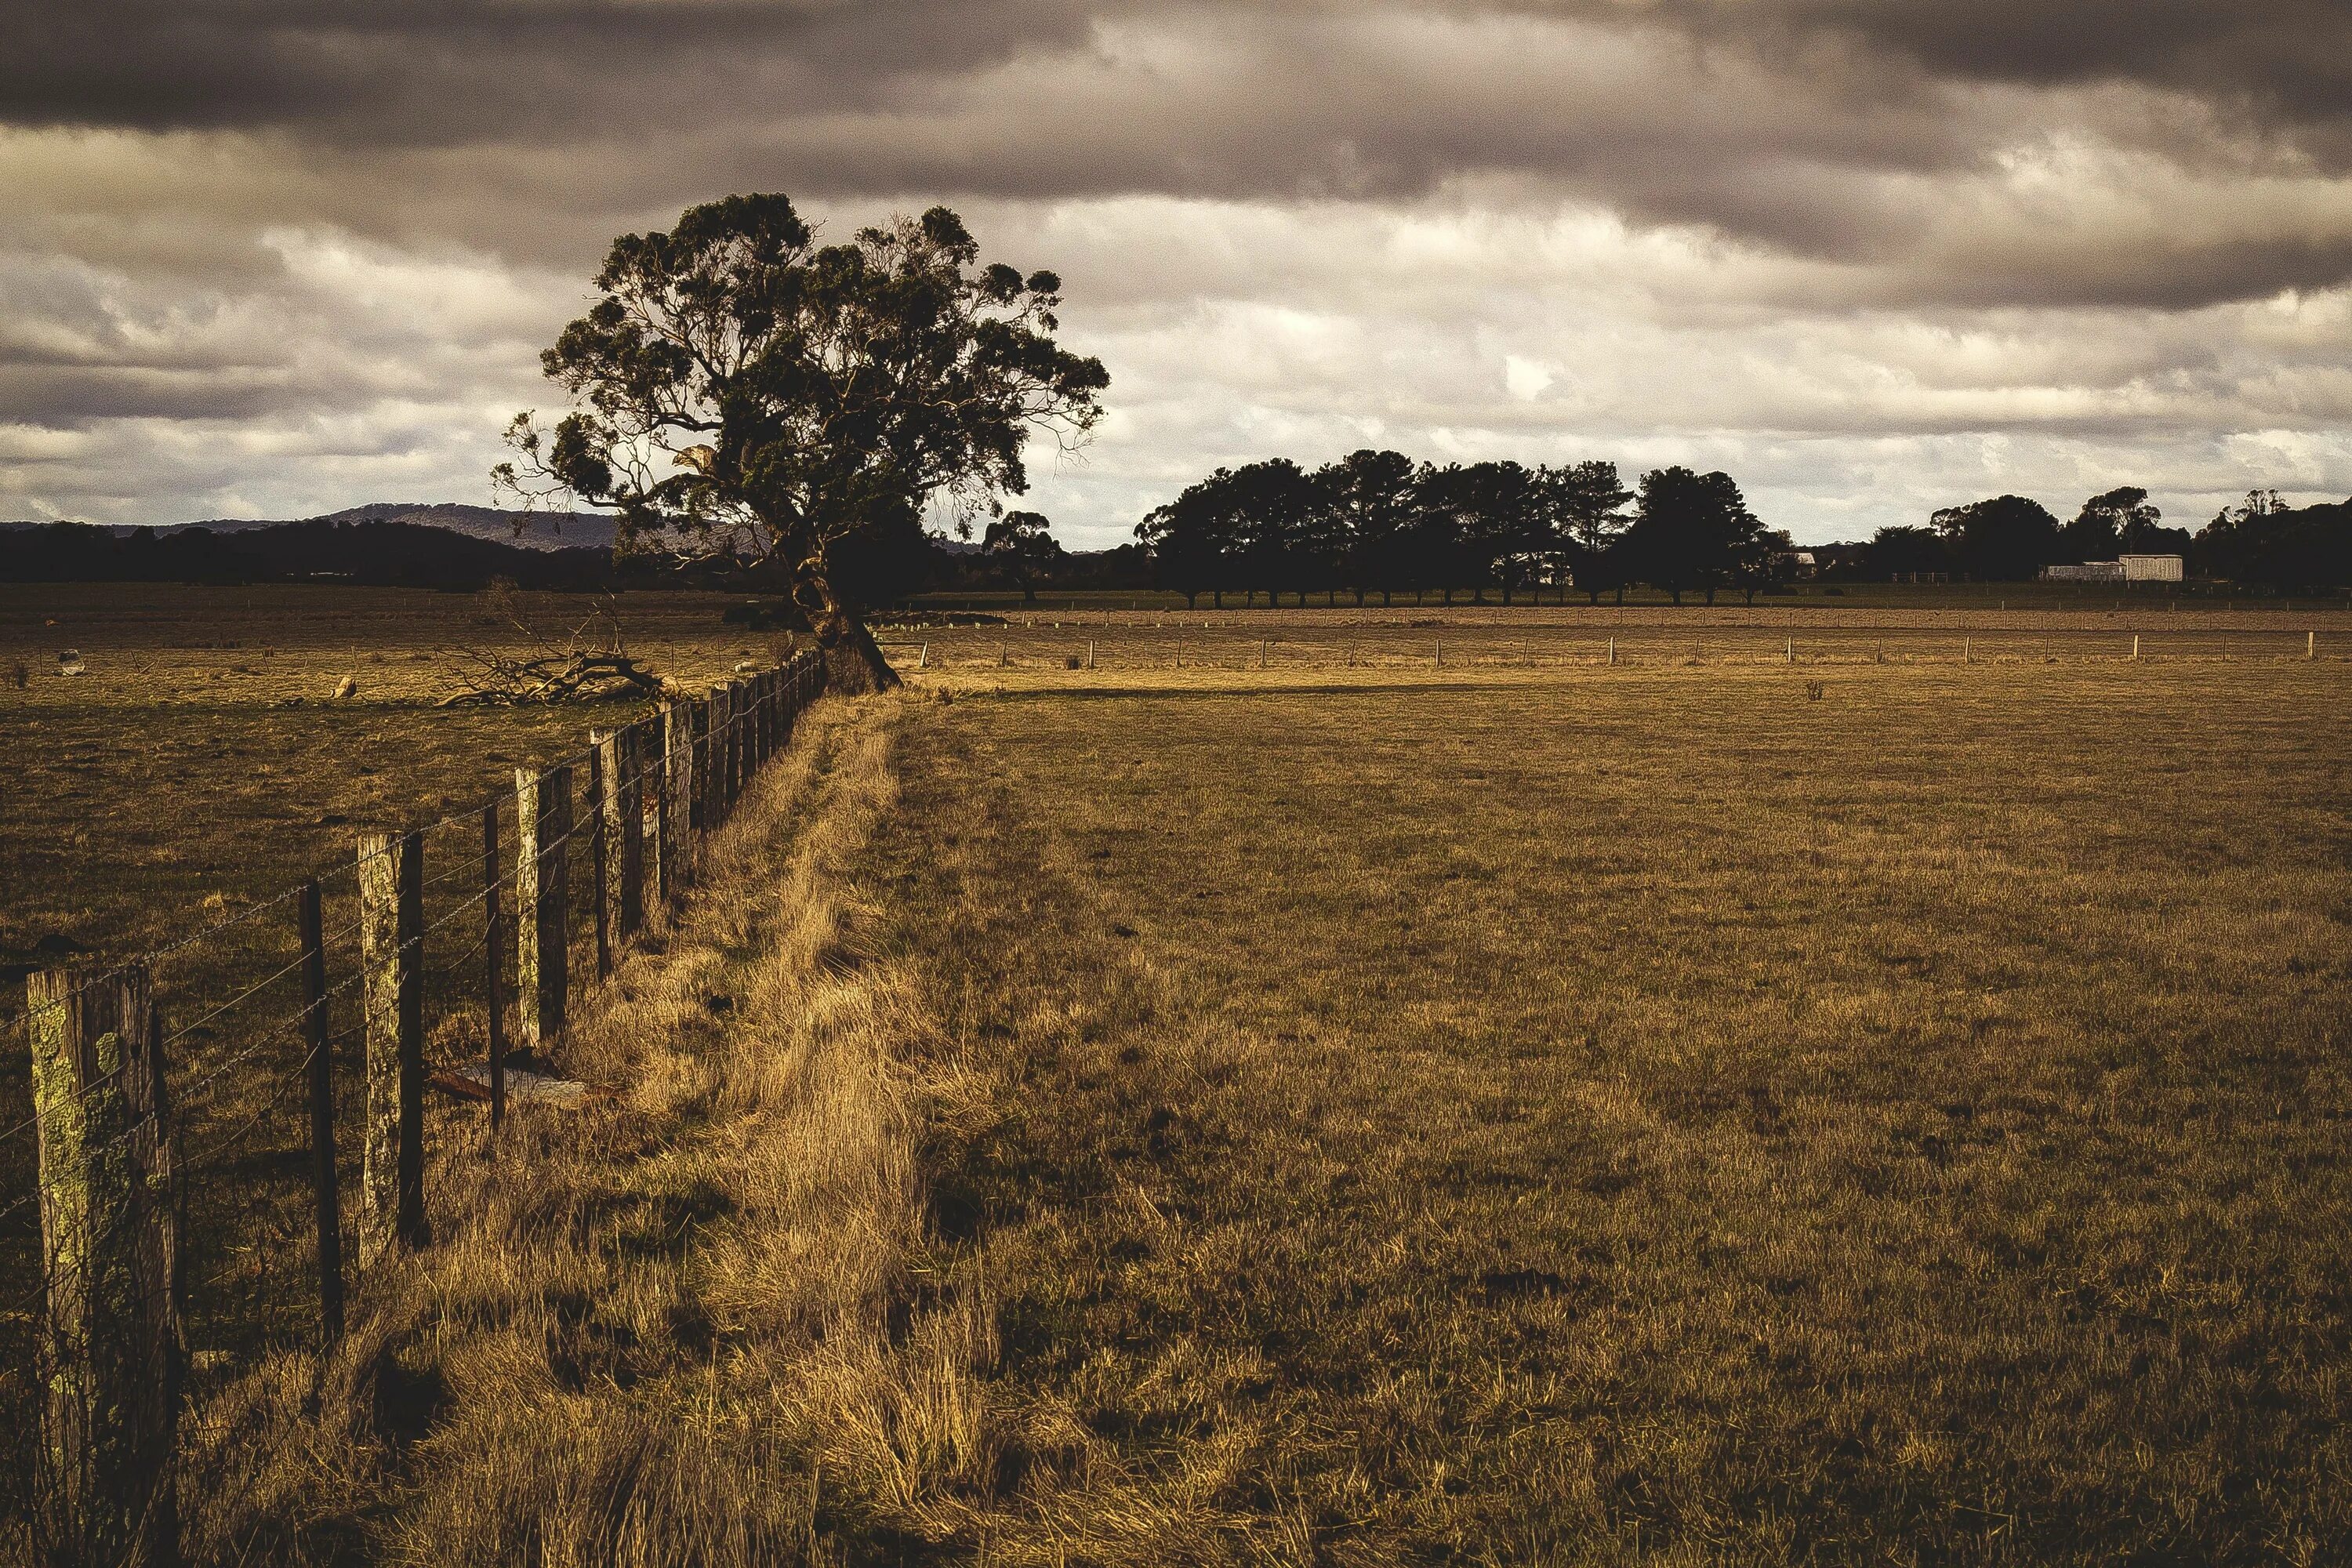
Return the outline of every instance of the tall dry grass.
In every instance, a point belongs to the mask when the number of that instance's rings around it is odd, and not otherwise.
[[[290,1352],[195,1416],[189,1498],[191,1545],[201,1560],[654,1565],[830,1561],[834,1533],[874,1516],[919,1521],[929,1497],[986,1470],[990,1439],[973,1375],[993,1353],[983,1282],[930,1263],[914,1147],[927,1103],[957,1094],[899,964],[881,959],[843,869],[894,801],[887,700],[822,704],[709,849],[710,876],[667,940],[624,967],[562,1056],[570,1072],[622,1090],[611,1107],[575,1114],[522,1111],[495,1141],[481,1131],[434,1169],[433,1245],[368,1278],[352,1333],[326,1362]]]

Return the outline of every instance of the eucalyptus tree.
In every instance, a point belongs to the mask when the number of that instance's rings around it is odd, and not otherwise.
[[[751,195],[689,207],[671,231],[615,238],[594,281],[602,296],[542,356],[542,366],[576,405],[550,429],[525,412],[508,429],[517,458],[494,470],[496,483],[532,503],[575,501],[615,514],[620,553],[648,552],[768,571],[782,578],[845,689],[896,684],[865,623],[877,588],[920,560],[922,514],[943,503],[969,521],[1027,489],[1024,450],[1033,433],[1076,447],[1097,423],[1108,374],[1098,361],[1067,352],[1055,342],[1062,283],[1053,273],[980,264],[977,242],[947,207],[861,229],[845,244],[823,246],[783,195]]]

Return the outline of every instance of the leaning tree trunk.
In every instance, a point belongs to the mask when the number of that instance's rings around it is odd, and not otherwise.
[[[816,612],[810,616],[814,637],[827,663],[827,689],[847,696],[892,689],[902,684],[879,648],[861,616],[843,602],[824,578],[818,578],[806,584],[817,604]]]

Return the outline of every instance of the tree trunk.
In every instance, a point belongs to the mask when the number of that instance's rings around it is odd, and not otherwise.
[[[828,583],[820,577],[808,584],[819,600],[820,613],[811,617],[814,637],[826,661],[828,689],[848,696],[893,689],[901,684],[859,615],[842,603]]]

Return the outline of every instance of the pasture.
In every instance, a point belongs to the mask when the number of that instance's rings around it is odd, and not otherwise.
[[[2345,1236],[2352,1213],[2344,1004],[2352,994],[2352,731],[2340,666],[2014,664],[1831,670],[1813,700],[1801,670],[1665,668],[1316,690],[1027,682],[915,710],[901,731],[906,797],[876,868],[895,949],[919,955],[952,1038],[990,1066],[995,1096],[942,1125],[929,1173],[939,1226],[993,1291],[1003,1345],[986,1386],[1019,1482],[961,1518],[1004,1560],[1658,1562],[2321,1562],[2352,1546]]]
[[[2352,636],[2307,613],[1650,607],[1010,613],[1007,625],[891,631],[909,694],[826,711],[773,800],[737,832],[755,852],[667,954],[645,958],[582,1058],[634,1096],[605,1131],[530,1128],[527,1163],[457,1159],[429,1249],[315,1397],[233,1431],[234,1539],[334,1561],[573,1550],[576,1561],[1408,1562],[2329,1562],[2352,1550],[2346,999],[2352,996]],[[17,763],[0,830],[0,944],[21,964],[48,934],[123,952],[234,913],[349,849],[358,824],[436,817],[635,707],[436,710],[453,645],[496,632],[463,596],[128,587],[8,594],[0,651],[78,647],[89,673],[0,689],[0,728]],[[623,600],[632,647],[694,681],[766,650],[709,596]],[[373,1358],[447,1398],[371,1449],[386,1407]],[[193,999],[282,957],[278,936],[173,979]]]

